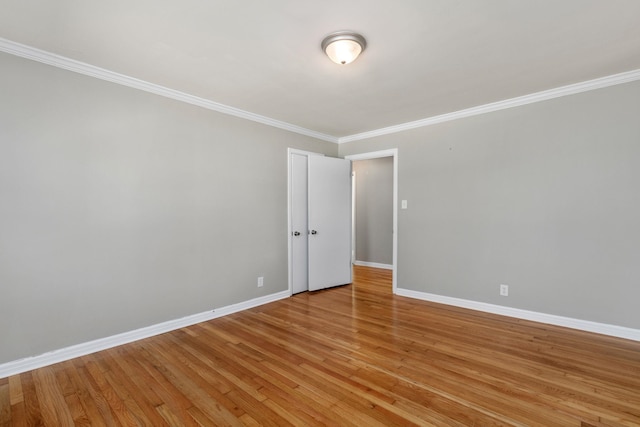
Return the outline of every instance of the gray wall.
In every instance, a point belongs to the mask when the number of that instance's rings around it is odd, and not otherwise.
[[[11,361],[247,300],[287,289],[287,146],[337,156],[336,145],[221,114],[5,54],[0,54],[0,363]],[[265,276],[264,288],[257,289],[256,276]]]
[[[398,212],[398,287],[418,291],[640,329],[640,124],[640,81],[510,109],[339,146],[341,156],[398,147],[399,199],[407,199],[409,208]],[[510,285],[510,297],[500,297],[498,290],[501,283]]]
[[[356,198],[355,205],[356,219],[355,223],[356,245],[356,260],[366,262],[392,265],[393,259],[393,157],[356,161],[352,162],[352,169],[356,174]]]

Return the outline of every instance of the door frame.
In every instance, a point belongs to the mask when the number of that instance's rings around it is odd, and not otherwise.
[[[293,283],[293,253],[292,248],[293,244],[292,239],[293,239],[292,214],[292,196],[291,192],[292,188],[292,177],[291,158],[293,154],[308,156],[325,156],[325,154],[292,148],[288,148],[287,151],[287,227],[288,259],[288,291],[290,296],[293,295],[293,291],[292,287]]]
[[[378,151],[344,156],[344,158],[351,161],[366,160],[388,157],[393,157],[393,224],[392,245],[393,249],[392,258],[392,290],[393,294],[397,294],[397,250],[398,246],[397,239],[398,200],[398,149],[396,148]]]

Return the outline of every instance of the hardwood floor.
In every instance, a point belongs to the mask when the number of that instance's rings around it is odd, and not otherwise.
[[[169,426],[259,425],[282,426],[338,425],[343,426],[435,425],[476,426],[508,425],[523,426],[640,426],[640,343],[399,297],[391,295],[389,271],[355,266],[353,285],[308,293],[137,342],[0,380],[0,426],[132,425]]]

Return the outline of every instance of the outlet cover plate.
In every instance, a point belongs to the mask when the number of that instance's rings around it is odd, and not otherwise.
[[[508,296],[509,292],[509,286],[504,284],[501,284],[500,287],[500,295],[503,296]]]

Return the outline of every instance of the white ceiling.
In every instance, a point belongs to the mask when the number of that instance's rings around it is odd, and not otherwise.
[[[352,135],[640,68],[640,0],[200,0],[0,0],[0,37],[263,116],[336,137]],[[368,48],[356,62],[342,67],[331,62],[320,49],[320,41],[329,33],[344,29],[360,32],[367,40]]]

